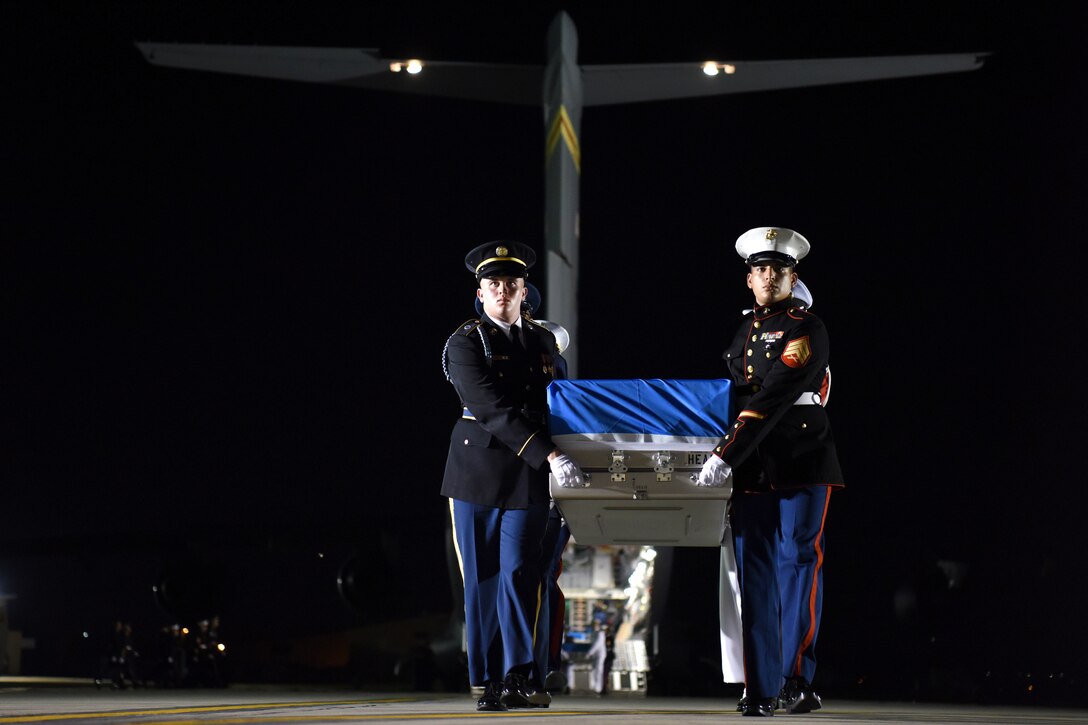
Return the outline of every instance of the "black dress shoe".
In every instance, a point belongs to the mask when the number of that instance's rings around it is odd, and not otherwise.
[[[742,699],[743,705],[738,705],[743,716],[751,716],[770,717],[774,715],[774,711],[776,707],[776,702],[775,698],[752,698],[746,697]]]
[[[567,679],[564,673],[557,670],[550,671],[545,679],[544,688],[548,693],[563,693],[567,688]]]
[[[545,690],[536,688],[529,684],[528,679],[523,675],[511,672],[507,674],[502,688],[501,701],[508,708],[549,708],[552,698]]]
[[[789,714],[803,714],[822,708],[822,703],[820,698],[805,678],[801,677],[793,677],[787,681],[779,697],[782,707]]]
[[[495,681],[486,683],[483,694],[477,701],[477,711],[506,711],[508,708],[502,703],[503,683]]]
[[[745,692],[736,705],[736,712],[743,712],[748,702],[748,698]],[[774,710],[782,709],[780,698],[772,698],[771,702]]]

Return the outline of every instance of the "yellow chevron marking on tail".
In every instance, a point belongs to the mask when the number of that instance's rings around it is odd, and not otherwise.
[[[565,106],[561,105],[553,119],[547,136],[546,151],[546,161],[550,160],[558,144],[558,139],[562,137],[574,163],[576,170],[580,175],[580,146],[571,121]]]

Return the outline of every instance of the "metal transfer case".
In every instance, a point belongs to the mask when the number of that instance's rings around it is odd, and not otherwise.
[[[699,487],[692,480],[730,424],[732,382],[728,380],[555,380],[548,389],[550,435],[557,445],[574,459],[590,479],[586,488],[559,488],[553,475],[550,482],[551,494],[578,545],[721,546],[732,479],[722,488]]]

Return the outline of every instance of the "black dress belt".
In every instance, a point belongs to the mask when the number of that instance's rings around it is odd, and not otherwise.
[[[521,412],[522,416],[534,423],[543,424],[547,422],[547,414],[543,412],[526,409],[522,409]],[[475,417],[466,406],[463,410],[462,418],[475,420]]]

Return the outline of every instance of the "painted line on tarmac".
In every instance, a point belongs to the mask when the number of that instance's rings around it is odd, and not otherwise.
[[[0,716],[0,723],[20,723],[113,718],[145,718],[149,716],[176,715],[229,712],[254,711],[284,708],[317,707],[334,706],[392,704],[418,701],[412,698],[381,698],[383,699],[343,700],[273,703],[254,703],[238,705],[226,705],[105,711],[92,711],[15,716]],[[209,723],[213,721],[202,718],[191,722]],[[170,719],[170,723],[177,723],[182,721]],[[247,722],[254,718],[245,718]]]

